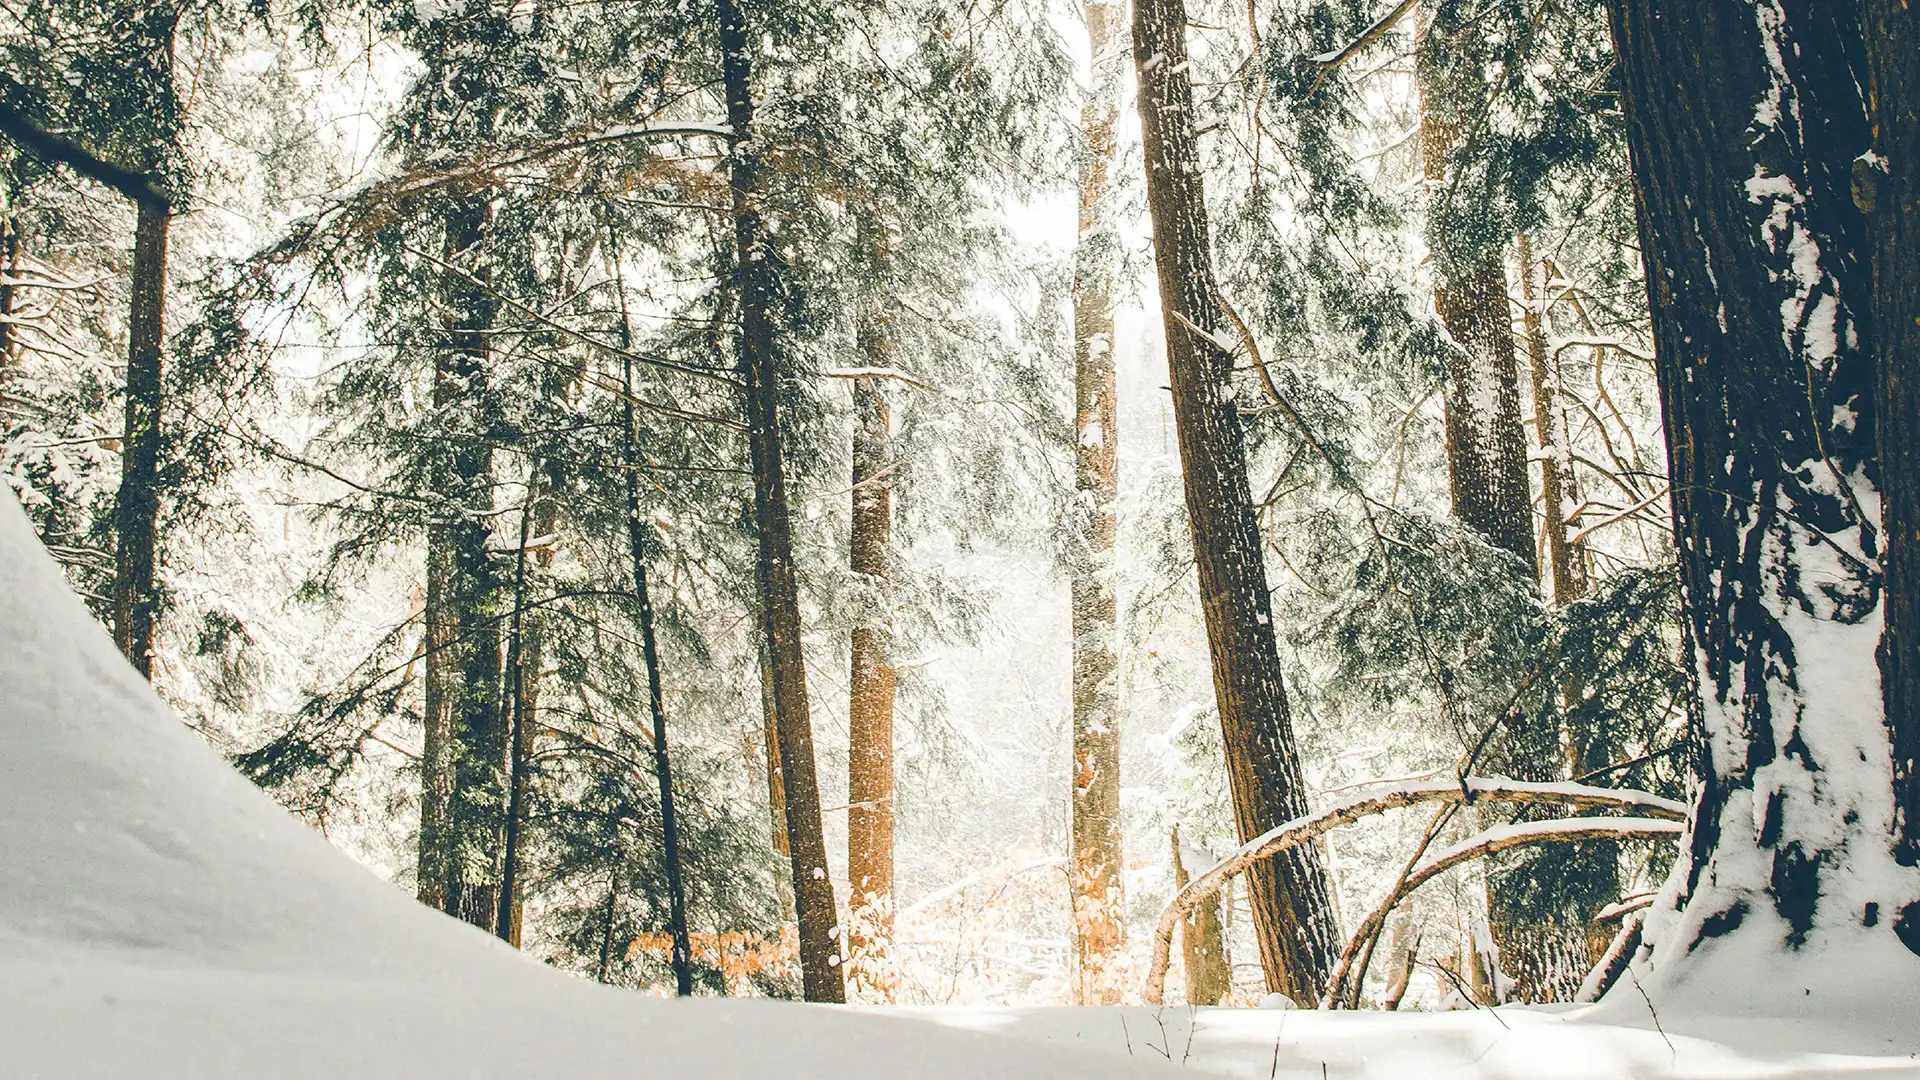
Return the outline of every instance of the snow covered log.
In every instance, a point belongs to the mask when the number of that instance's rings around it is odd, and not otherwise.
[[[1230,879],[1267,858],[1364,817],[1425,802],[1552,803],[1586,809],[1614,809],[1650,818],[1684,821],[1687,807],[1678,802],[1641,791],[1593,787],[1569,782],[1527,782],[1498,778],[1469,777],[1408,783],[1384,790],[1354,795],[1321,811],[1285,823],[1250,841],[1179,890],[1158,917],[1150,964],[1142,994],[1149,1004],[1162,1003],[1174,931],[1195,906],[1220,890]]]

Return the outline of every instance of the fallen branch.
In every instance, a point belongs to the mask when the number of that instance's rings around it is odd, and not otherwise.
[[[1465,862],[1519,846],[1540,843],[1561,843],[1595,839],[1642,839],[1677,838],[1685,831],[1684,821],[1643,817],[1617,818],[1573,818],[1539,822],[1514,823],[1491,828],[1439,853],[1391,892],[1354,933],[1326,990],[1325,1001],[1336,1002],[1347,980],[1352,963],[1364,943],[1379,931],[1396,905],[1429,880]],[[1364,980],[1364,965],[1351,976],[1356,984]]]
[[[1555,803],[1587,809],[1612,809],[1678,822],[1686,820],[1685,804],[1641,791],[1592,787],[1567,782],[1539,783],[1496,778],[1467,777],[1457,780],[1449,778],[1402,785],[1385,791],[1354,796],[1316,813],[1281,824],[1249,842],[1193,880],[1170,900],[1157,919],[1150,966],[1142,993],[1147,1004],[1161,1004],[1174,930],[1192,909],[1256,863],[1361,818],[1425,802],[1450,802]]]

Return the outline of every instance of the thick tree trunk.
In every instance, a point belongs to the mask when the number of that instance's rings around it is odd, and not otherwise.
[[[1882,626],[1878,470],[1866,222],[1851,200],[1849,166],[1868,146],[1863,48],[1853,5],[1811,0],[1610,0],[1612,31],[1622,77],[1668,443],[1673,506],[1697,692],[1691,703],[1699,783],[1688,851],[1648,918],[1638,963],[1672,985],[1686,974],[1727,964],[1713,992],[1754,999],[1753,1007],[1800,1009],[1805,997],[1880,994],[1882,984],[1858,977],[1862,961],[1892,980],[1886,950],[1906,953],[1890,932],[1916,878],[1891,860],[1893,762],[1874,657]],[[1756,979],[1755,951],[1779,967],[1795,952],[1809,959]],[[1907,955],[1903,981],[1920,980],[1920,965]]]
[[[1181,919],[1182,961],[1186,984],[1187,1005],[1217,1005],[1231,989],[1231,970],[1226,949],[1222,918],[1222,893],[1215,893],[1197,905]],[[1175,892],[1189,884],[1189,874],[1182,855],[1177,825],[1171,832]]]
[[[881,606],[872,618],[852,630],[850,647],[848,874],[849,878],[848,975],[870,1000],[893,1001],[896,979],[892,958],[894,875],[894,739],[895,674],[889,659],[890,630]],[[877,600],[884,604],[891,511],[890,411],[878,378],[853,379],[855,422],[852,459],[850,569],[867,580]],[[891,366],[884,319],[870,319],[861,331],[863,352],[874,367]]]
[[[1444,419],[1452,514],[1459,520],[1519,558],[1532,574],[1537,568],[1515,347],[1501,246],[1448,236],[1430,225],[1429,243],[1435,262],[1434,305],[1452,346],[1448,351]],[[1418,61],[1423,169],[1436,201],[1449,198],[1447,161],[1458,144],[1462,118],[1446,114],[1433,80],[1438,78],[1431,59],[1435,46],[1429,42]],[[1430,27],[1429,38],[1441,31]]]
[[[1242,431],[1231,384],[1233,359],[1222,334],[1226,327],[1210,260],[1208,224],[1195,143],[1192,91],[1187,65],[1184,0],[1135,0],[1133,40],[1148,196],[1175,418],[1216,695],[1238,832],[1244,841],[1306,812],[1306,794],[1278,659],[1271,606],[1245,464]],[[1305,845],[1280,854],[1249,875],[1251,902],[1268,989],[1307,1004],[1317,999],[1338,950],[1326,875],[1317,847]]]
[[[1118,72],[1108,71],[1109,53],[1122,40],[1122,6],[1091,2],[1084,7],[1091,53],[1089,89],[1081,111],[1083,147],[1079,187],[1079,238],[1074,281],[1076,488],[1070,545],[1073,717],[1070,891],[1073,919],[1073,1001],[1081,1005],[1117,1004],[1124,988],[1118,966],[1125,956],[1124,864],[1120,812],[1120,714],[1114,557],[1117,522],[1117,411],[1112,290],[1117,238],[1105,215],[1115,157],[1120,88]]]
[[[159,602],[155,578],[158,535],[160,445],[161,441],[163,328],[170,212],[163,206],[141,202],[138,211],[132,271],[121,478],[116,507],[116,563],[111,597],[115,638],[122,653],[143,676],[151,676],[152,654]]]
[[[1907,867],[1920,863],[1920,619],[1920,11],[1907,0],[1861,0],[1866,41],[1875,159],[1855,164],[1856,200],[1867,214],[1873,239],[1875,355],[1878,370],[1877,431],[1881,468],[1887,600],[1882,662],[1887,719],[1893,742],[1898,860]],[[1920,909],[1914,897],[1903,907],[1895,923],[1908,947],[1920,954]]]
[[[751,93],[752,38],[738,0],[718,0],[719,32],[728,122],[734,133],[729,162],[740,308],[739,371],[744,383],[758,541],[757,576],[771,671],[804,992],[807,1001],[845,1001],[844,981],[838,966],[837,915],[825,851],[800,634],[801,628],[781,443],[775,330],[772,321],[779,290],[758,207],[758,150],[751,135],[754,109]]]
[[[418,887],[422,901],[487,929],[497,925],[499,859],[508,737],[502,709],[501,584],[489,553],[490,518],[495,496],[489,435],[487,328],[492,327],[494,303],[486,292],[461,276],[449,274],[446,297],[446,345],[437,352],[433,401],[442,425],[443,459],[436,463],[435,494],[444,501],[443,517],[428,528],[425,679],[426,701]],[[484,241],[490,213],[484,200],[463,203],[447,214],[447,258],[456,265],[473,260]]]

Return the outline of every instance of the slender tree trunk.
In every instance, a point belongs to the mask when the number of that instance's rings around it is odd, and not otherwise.
[[[1277,654],[1271,606],[1244,459],[1242,430],[1231,383],[1233,360],[1222,335],[1226,326],[1211,265],[1207,219],[1196,149],[1183,0],[1135,0],[1132,30],[1148,194],[1175,419],[1217,701],[1238,831],[1243,842],[1306,811],[1306,793]],[[1316,845],[1300,845],[1249,873],[1251,902],[1268,989],[1304,1003],[1317,1000],[1338,950],[1325,870]]]
[[[1231,989],[1231,971],[1227,956],[1221,916],[1223,895],[1216,891],[1182,919],[1181,928],[1182,960],[1186,983],[1186,1000],[1189,1005],[1217,1005]],[[1182,854],[1177,825],[1171,832],[1175,892],[1186,886],[1190,879]]]
[[[163,202],[139,199],[131,274],[121,482],[116,503],[115,573],[111,591],[114,637],[119,650],[142,675],[150,678],[159,600],[156,578],[162,426],[164,321],[171,208]],[[150,104],[157,130],[148,158],[153,173],[172,148],[171,143],[176,134],[173,67],[177,14],[161,6],[148,13],[149,65],[134,73],[149,81]]]
[[[1434,306],[1449,339],[1444,417],[1452,512],[1456,518],[1523,561],[1530,574],[1537,570],[1516,355],[1501,247],[1447,235],[1440,210],[1450,197],[1448,162],[1459,141],[1463,118],[1450,115],[1437,86],[1433,42],[1445,29],[1429,20],[1428,41],[1418,61],[1423,169],[1435,202],[1428,236],[1435,263]]]
[[[847,930],[849,975],[870,998],[892,1001],[896,982],[892,956],[894,875],[894,731],[895,674],[888,657],[890,634],[885,616],[877,615],[851,631],[849,726],[849,819],[848,830],[849,922]],[[866,577],[880,602],[884,602],[891,509],[890,410],[878,379],[863,377],[852,380],[856,427],[853,441],[850,558],[852,573]],[[883,321],[875,319],[862,329],[865,355],[882,367],[890,366]]]
[[[116,563],[111,597],[116,645],[141,675],[150,677],[159,599],[155,581],[159,500],[159,473],[163,400],[162,371],[163,322],[170,213],[165,207],[142,203],[138,208],[132,275],[121,478],[116,509]]]
[[[1863,48],[1854,5],[1808,0],[1610,0],[1647,271],[1696,696],[1691,703],[1699,785],[1687,851],[1647,920],[1638,962],[1667,984],[1713,985],[1717,1006],[1800,1010],[1806,997],[1878,996],[1889,983],[1859,979],[1860,962],[1910,985],[1920,972],[1910,955],[1900,976],[1885,966],[1898,914],[1914,897],[1915,874],[1892,861],[1894,763],[1874,660],[1883,620],[1867,222],[1851,201],[1849,166],[1869,146]],[[1754,980],[1753,951],[1809,958]]]
[[[490,441],[487,334],[495,316],[492,298],[461,276],[447,275],[445,345],[436,354],[434,405],[442,423],[443,459],[435,464],[435,494],[446,501],[442,519],[428,526],[427,649],[425,660],[426,707],[418,884],[422,901],[489,930],[497,926],[502,814],[508,738],[502,710],[501,586],[488,549],[490,516],[495,498]],[[476,260],[491,216],[486,201],[474,200],[457,206],[447,214],[447,257],[454,264]]]
[[[640,481],[638,444],[633,405],[634,391],[631,357],[623,357],[622,429],[625,441],[625,503],[629,545],[647,677],[654,763],[662,825],[663,859],[669,899],[669,920],[672,939],[670,958],[678,996],[690,996],[693,990],[691,945],[686,912],[686,901],[659,656],[648,577]],[[621,336],[623,347],[632,349],[622,283]]]
[[[11,376],[17,350],[17,336],[14,332],[12,321],[16,304],[16,283],[20,270],[22,239],[12,199],[8,199],[4,207],[0,207],[0,404],[4,403],[6,395],[5,385]]]
[[[1070,558],[1073,649],[1072,844],[1069,884],[1073,915],[1073,1000],[1080,1005],[1117,1004],[1124,988],[1119,967],[1125,956],[1124,862],[1120,813],[1120,713],[1114,556],[1117,527],[1117,411],[1112,290],[1117,239],[1105,217],[1116,154],[1120,80],[1107,55],[1122,41],[1124,8],[1112,3],[1088,3],[1084,8],[1091,54],[1089,86],[1081,112],[1083,146],[1079,188],[1079,235],[1074,282],[1076,488]]]
[[[1588,587],[1584,545],[1572,539],[1570,513],[1579,499],[1571,455],[1570,433],[1563,403],[1558,357],[1549,354],[1547,314],[1547,279],[1543,264],[1533,257],[1530,237],[1523,233],[1518,236],[1519,261],[1536,437],[1541,447],[1541,486],[1544,508],[1541,528],[1547,555],[1546,578],[1555,604],[1562,607],[1585,594]]]
[[[530,485],[520,516],[519,537],[516,549],[513,600],[504,673],[506,678],[507,746],[506,806],[502,834],[501,874],[493,928],[494,935],[518,948],[518,874],[526,772],[525,733],[529,726],[525,715],[526,693],[525,666],[528,543],[534,514],[535,495]]]
[[[752,135],[751,36],[738,0],[717,0],[728,123],[735,133],[729,159],[740,305],[739,368],[743,381],[753,476],[758,543],[757,574],[770,661],[804,992],[807,1001],[845,1001],[844,981],[838,967],[836,909],[825,851],[800,634],[801,627],[781,445],[775,329],[772,320],[780,289],[758,208],[757,180],[758,154]]]
[[[1883,686],[1894,759],[1898,858],[1905,867],[1920,863],[1920,619],[1920,11],[1907,0],[1861,0],[1866,41],[1875,160],[1856,163],[1856,200],[1867,214],[1873,239],[1875,356],[1878,372],[1877,396],[1878,436],[1886,543],[1886,626],[1882,649]],[[1909,948],[1920,951],[1920,896],[1903,905],[1895,924]]]
[[[765,635],[763,617],[762,628],[755,632],[761,676],[765,764],[769,790],[770,830],[771,844],[775,853],[782,858],[790,857],[790,846],[787,839],[785,784],[781,763],[771,655]]]

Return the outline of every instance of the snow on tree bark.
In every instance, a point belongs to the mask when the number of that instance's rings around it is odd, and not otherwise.
[[[1115,160],[1120,81],[1109,54],[1121,43],[1123,8],[1110,3],[1089,3],[1084,8],[1091,58],[1088,91],[1081,108],[1082,156],[1079,183],[1078,245],[1074,278],[1075,490],[1069,545],[1073,645],[1072,824],[1068,881],[1073,920],[1073,1001],[1082,1005],[1118,1004],[1124,987],[1119,967],[1125,948],[1124,864],[1120,812],[1120,699],[1116,650],[1117,612],[1113,566],[1117,523],[1117,410],[1112,289],[1114,235],[1103,216]]]
[[[1622,77],[1669,452],[1672,497],[1696,690],[1691,703],[1698,786],[1687,851],[1647,920],[1636,964],[1672,987],[1716,961],[1778,964],[1798,955],[1793,978],[1720,978],[1714,990],[1759,996],[1875,992],[1853,960],[1886,962],[1899,902],[1912,899],[1914,875],[1893,862],[1893,763],[1874,657],[1882,626],[1880,498],[1865,219],[1851,201],[1849,166],[1868,146],[1863,47],[1853,5],[1806,0],[1610,0],[1610,20]]]
[[[1306,793],[1278,660],[1268,587],[1245,465],[1242,430],[1231,381],[1233,358],[1221,344],[1226,327],[1210,260],[1208,224],[1196,150],[1192,92],[1184,36],[1187,23],[1183,0],[1135,0],[1132,27],[1148,199],[1178,441],[1217,702],[1238,831],[1243,841],[1305,813]],[[1316,999],[1336,953],[1334,912],[1319,849],[1307,844],[1281,853],[1249,874],[1249,890],[1267,988],[1305,1003]]]
[[[425,705],[417,890],[422,902],[490,930],[496,923],[498,899],[497,868],[507,737],[502,705],[501,582],[488,549],[496,494],[488,425],[488,336],[497,306],[484,288],[488,275],[483,252],[491,214],[485,200],[468,198],[446,212],[446,261],[465,272],[445,274],[444,345],[435,351],[433,402],[440,444],[431,482],[441,515],[427,530],[424,681]]]
[[[743,9],[737,0],[718,0],[717,15],[728,123],[735,136],[728,159],[735,241],[735,269],[740,321],[738,344],[754,489],[754,516],[758,538],[757,575],[761,614],[767,643],[799,943],[804,997],[810,1001],[844,1002],[846,985],[839,969],[837,913],[825,851],[801,639],[801,625],[781,443],[775,328],[772,321],[779,288],[758,206],[758,150],[753,141],[752,44]]]
[[[1886,605],[1882,658],[1883,688],[1894,759],[1897,857],[1904,867],[1920,862],[1920,681],[1920,13],[1905,0],[1861,0],[1868,62],[1870,114],[1873,127],[1873,156],[1854,162],[1856,205],[1866,213],[1873,241],[1875,357],[1878,374],[1876,428],[1881,469],[1885,545]],[[1894,924],[1909,948],[1920,954],[1920,895],[1903,904]]]
[[[1545,509],[1541,526],[1547,556],[1546,577],[1554,603],[1562,607],[1586,593],[1589,584],[1583,545],[1571,538],[1569,514],[1580,498],[1571,457],[1571,446],[1558,357],[1549,353],[1546,310],[1547,282],[1544,265],[1533,256],[1530,237],[1523,233],[1518,236],[1519,264],[1536,436],[1541,448],[1541,487]]]

